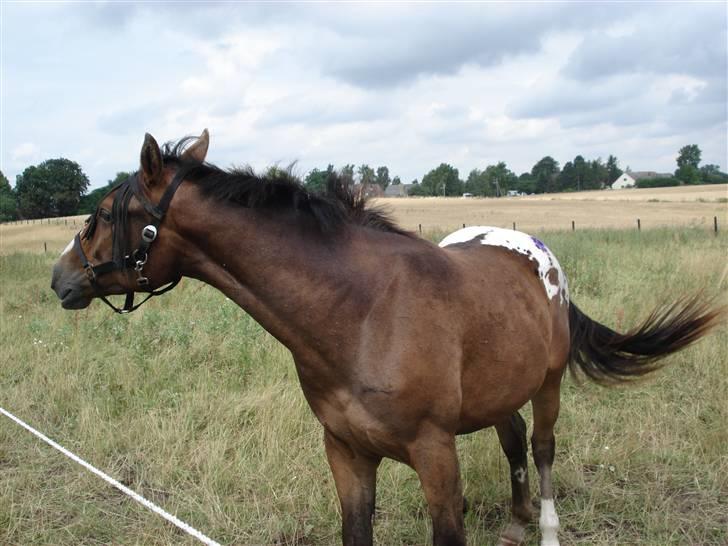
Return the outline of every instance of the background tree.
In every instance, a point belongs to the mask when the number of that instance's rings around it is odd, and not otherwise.
[[[376,177],[374,170],[367,164],[363,164],[357,169],[357,173],[359,176],[359,183],[363,185],[370,185],[375,183]]]
[[[700,173],[701,183],[707,184],[724,183],[728,182],[728,174],[721,172],[719,166],[714,164],[707,164],[699,168]]]
[[[0,170],[0,221],[8,221],[17,219],[17,201],[15,193],[10,185],[9,181],[4,174]]]
[[[691,144],[683,147],[679,150],[679,154],[676,161],[678,169],[675,172],[675,177],[686,184],[699,184],[701,181],[701,175],[698,168],[701,158],[701,150],[697,145]]]
[[[388,167],[384,166],[379,166],[376,171],[375,183],[381,187],[383,191],[390,185],[391,181]]]
[[[583,181],[582,188],[587,190],[592,189],[600,189],[604,187],[608,184],[608,179],[609,177],[607,167],[602,162],[601,158],[597,158],[596,160],[593,160],[588,163],[589,167],[585,180]]]
[[[583,156],[577,155],[574,159],[573,163],[575,176],[576,176],[576,190],[579,191],[583,189],[584,183],[588,175],[588,170],[589,168],[586,161]]]
[[[457,169],[448,164],[442,163],[437,168],[432,170],[424,176],[420,185],[424,195],[439,196],[446,195],[453,196],[462,194],[463,183],[459,180],[459,174]]]
[[[78,214],[90,214],[94,212],[103,198],[113,187],[134,175],[134,172],[118,172],[113,180],[109,180],[105,186],[96,189],[82,196],[81,197],[77,211]]]
[[[578,186],[577,172],[573,162],[567,161],[564,165],[558,177],[558,185],[561,191],[576,191]]]
[[[333,165],[329,164],[326,170],[321,170],[317,168],[312,169],[307,175],[304,180],[304,186],[311,192],[321,193],[326,192],[329,176],[333,173],[334,169]]]
[[[682,147],[679,151],[679,154],[677,160],[677,166],[681,167],[686,165],[690,165],[697,168],[701,160],[702,153],[698,145],[693,144]]]
[[[611,187],[612,183],[618,179],[624,172],[619,168],[619,164],[618,159],[614,156],[610,154],[606,163],[606,167],[608,174],[608,186]]]
[[[531,194],[536,193],[536,180],[531,173],[525,172],[520,175],[515,182],[512,188],[519,192],[527,194]]]
[[[532,177],[535,179],[535,187],[536,193],[542,193],[551,192],[555,190],[557,176],[559,173],[559,163],[550,156],[545,156],[534,165],[531,172]],[[584,160],[578,155],[574,163],[576,169],[577,163],[577,159],[581,158],[582,163]]]
[[[479,196],[487,196],[494,195],[494,191],[490,184],[488,177],[484,171],[477,169],[473,169],[469,174],[464,186],[464,191]]]
[[[77,163],[66,158],[46,160],[37,166],[28,167],[16,180],[16,191],[20,212],[25,217],[33,218],[75,214],[79,204],[81,196],[87,189],[89,182],[87,177]]]
[[[395,176],[392,180],[392,185],[399,185],[401,184],[401,180],[399,176]]]
[[[514,189],[517,181],[516,175],[508,169],[505,162],[498,162],[497,164],[486,166],[485,175],[486,176],[490,186],[493,190],[493,195],[500,196],[506,195],[509,190]]]
[[[355,166],[352,164],[346,164],[340,171],[339,176],[340,182],[344,185],[353,185],[354,181],[354,174]]]

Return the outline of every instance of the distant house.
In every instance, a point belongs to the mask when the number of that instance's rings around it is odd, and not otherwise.
[[[413,184],[398,184],[396,185],[390,185],[384,190],[383,197],[407,197],[409,189]]]
[[[621,175],[618,179],[613,182],[612,189],[623,189],[636,187],[636,182],[642,179],[665,178],[670,178],[674,175],[670,173],[660,173],[653,171],[627,171]]]
[[[636,180],[627,172],[625,172],[617,179],[612,183],[611,188],[614,189],[620,189],[633,188],[636,184]]]
[[[380,197],[384,196],[384,192],[379,185],[375,184],[366,184],[356,183],[353,187],[354,193],[362,196],[366,198],[373,198]]]

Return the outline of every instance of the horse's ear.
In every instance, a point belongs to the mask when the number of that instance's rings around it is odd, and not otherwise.
[[[207,129],[204,129],[200,137],[195,140],[195,142],[186,148],[182,155],[182,159],[195,161],[201,163],[205,161],[209,145],[209,133]]]
[[[160,181],[163,167],[163,162],[160,149],[155,139],[150,134],[146,133],[140,156],[141,169],[145,183],[150,186]]]

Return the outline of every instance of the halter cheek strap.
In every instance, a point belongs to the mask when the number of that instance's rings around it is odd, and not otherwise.
[[[160,295],[174,288],[181,281],[181,275],[159,290],[148,290],[149,280],[143,273],[144,266],[147,262],[151,245],[156,240],[159,227],[177,190],[182,182],[186,173],[182,171],[178,171],[157,205],[152,204],[139,189],[138,174],[113,188],[112,192],[116,190],[112,211],[113,248],[112,260],[94,266],[88,259],[82,247],[80,233],[74,237],[74,249],[79,257],[88,278],[98,297],[114,311],[121,314],[132,312],[153,296]],[[123,309],[116,307],[102,294],[97,280],[98,276],[115,271],[123,271],[133,269],[137,275],[137,285],[149,294],[139,304],[134,304],[134,289],[127,292]],[[133,196],[142,204],[144,209],[152,218],[150,223],[143,228],[139,245],[134,251],[128,253],[126,237],[128,216],[128,205]],[[96,216],[94,214],[83,238],[90,238],[95,228]]]

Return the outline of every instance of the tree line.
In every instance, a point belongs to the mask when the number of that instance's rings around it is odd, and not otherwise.
[[[530,171],[517,175],[503,162],[472,170],[464,181],[460,178],[458,169],[444,162],[423,176],[421,181],[414,179],[407,189],[410,196],[460,196],[465,193],[486,197],[501,197],[512,191],[525,194],[567,192],[607,188],[623,174],[616,157],[610,154],[605,163],[599,158],[589,160],[579,155],[561,167],[553,157],[545,156],[536,163]],[[115,185],[133,174],[128,172],[120,172],[104,186],[88,192],[89,180],[78,163],[64,158],[46,160],[38,165],[29,167],[16,177],[16,185],[12,188],[7,178],[0,171],[0,221],[88,214],[94,211],[102,198]],[[680,148],[676,161],[677,167],[673,175],[640,179],[636,183],[637,187],[673,186],[683,184],[708,184],[728,182],[728,174],[721,172],[718,165],[710,164],[700,166],[702,152],[697,145],[691,144]],[[402,184],[399,176],[391,176],[387,166],[372,167],[367,164],[358,165],[348,164],[337,171],[342,182],[346,184],[360,184],[365,187],[380,188],[382,192],[389,186]],[[324,169],[313,168],[302,180],[307,189],[317,192],[324,191],[329,177],[336,169],[331,163]],[[278,167],[272,167],[267,174],[274,175]]]

